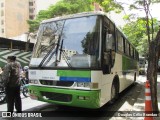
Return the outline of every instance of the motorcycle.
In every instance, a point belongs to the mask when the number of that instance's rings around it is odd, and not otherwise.
[[[27,81],[29,80],[25,78],[21,78],[21,90],[22,94],[26,97],[29,97],[29,93],[28,86],[29,85]]]
[[[0,87],[0,103],[3,103],[4,102],[6,98],[5,89],[1,84]]]
[[[21,80],[21,85],[20,90],[22,94],[26,97],[30,96],[29,95],[28,84],[26,84],[26,81],[28,81],[24,78],[20,78]],[[1,83],[0,86],[0,103],[1,103],[5,102],[6,98],[5,88]]]

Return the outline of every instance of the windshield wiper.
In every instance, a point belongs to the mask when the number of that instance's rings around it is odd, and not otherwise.
[[[63,38],[61,43],[60,50],[60,56],[59,60],[61,61],[62,55],[63,55],[65,61],[70,68],[73,68],[70,63],[66,54],[65,50],[63,50],[63,43],[64,39]]]
[[[51,48],[49,51],[42,60],[38,67],[42,67],[42,66],[46,59],[50,54],[57,44],[55,43],[54,43],[50,45],[51,47],[53,44],[53,48],[52,46]],[[54,54],[56,50],[51,54],[53,55]],[[57,48],[56,47],[56,49],[57,49]],[[47,59],[47,61],[48,61],[48,60]]]

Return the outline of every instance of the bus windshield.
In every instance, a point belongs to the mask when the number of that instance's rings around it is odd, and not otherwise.
[[[37,66],[44,67],[64,67],[85,68],[95,68],[99,67],[100,63],[99,54],[100,48],[99,50],[100,34],[100,18],[97,16],[86,16],[88,17],[83,17],[68,19],[55,21],[44,23],[42,23],[39,29],[37,40],[32,57],[30,64],[30,67],[39,67]]]

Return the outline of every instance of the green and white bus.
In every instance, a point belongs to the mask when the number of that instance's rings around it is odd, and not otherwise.
[[[37,36],[37,41],[35,45],[30,63],[29,76],[30,82],[29,89],[31,98],[50,103],[58,104],[63,105],[80,107],[89,108],[99,108],[108,102],[113,102],[117,97],[119,93],[135,82],[138,75],[138,53],[133,45],[129,42],[125,36],[115,25],[107,16],[104,12],[88,12],[86,13],[82,13],[54,18],[47,20],[43,21],[40,26]]]

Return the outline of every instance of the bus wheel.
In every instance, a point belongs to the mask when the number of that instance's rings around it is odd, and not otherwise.
[[[115,88],[117,88],[115,82],[112,83],[111,92],[111,100],[108,102],[111,104],[113,104],[118,97],[118,90]]]
[[[136,82],[136,72],[134,75],[134,80],[133,84],[137,83]]]

